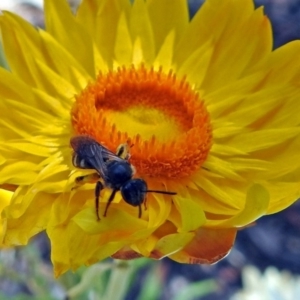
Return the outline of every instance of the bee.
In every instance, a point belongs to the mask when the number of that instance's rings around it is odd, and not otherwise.
[[[87,135],[78,135],[70,139],[70,144],[74,151],[73,153],[72,160],[74,167],[81,169],[94,169],[96,172],[92,174],[77,177],[75,181],[77,187],[86,183],[96,183],[95,190],[95,207],[97,220],[100,221],[99,210],[99,200],[101,191],[105,188],[110,188],[112,192],[109,197],[106,206],[103,216],[107,216],[107,211],[117,192],[120,191],[125,202],[135,207],[138,206],[138,217],[141,218],[142,214],[142,205],[146,200],[146,194],[150,192],[171,195],[176,195],[176,193],[172,192],[157,190],[148,190],[147,183],[143,179],[137,178],[133,178],[135,171],[134,167],[130,164],[129,159],[130,157],[128,144],[120,144],[115,154],[99,143],[93,138]]]

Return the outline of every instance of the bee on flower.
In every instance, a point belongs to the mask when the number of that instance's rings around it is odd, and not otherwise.
[[[252,223],[261,216],[277,212],[292,204],[300,195],[300,123],[297,109],[300,77],[299,41],[292,42],[273,51],[271,26],[261,7],[255,8],[252,0],[206,0],[194,17],[190,20],[186,0],[173,1],[171,10],[169,0],[83,0],[74,14],[65,1],[44,0],[46,30],[37,29],[16,15],[4,11],[0,17],[1,35],[9,69],[0,68],[1,125],[0,130],[1,243],[3,247],[27,244],[31,237],[45,230],[51,242],[51,256],[56,275],[110,257],[128,259],[142,256],[157,259],[167,257],[181,263],[214,263],[227,255],[234,243],[237,230]],[[112,157],[133,170],[124,182],[140,180],[146,184],[140,190],[143,197],[130,196],[131,203],[145,203],[147,193],[147,207],[139,215],[136,210],[122,191],[123,185],[114,185],[106,178]],[[87,160],[86,154],[69,145],[76,136],[89,136],[101,151],[100,164]],[[116,152],[116,148],[127,141],[131,142],[130,157]],[[98,222],[95,212],[95,204],[101,213],[109,206],[109,212]],[[84,184],[74,188],[79,177],[84,179]],[[74,150],[77,155],[75,166],[71,163]]]

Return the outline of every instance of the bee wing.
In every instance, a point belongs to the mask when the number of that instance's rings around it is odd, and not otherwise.
[[[117,155],[106,148],[102,146],[101,145],[102,149],[102,154],[105,161],[109,160],[120,161],[124,161],[123,159],[118,156]]]
[[[107,168],[106,165],[106,161],[112,159],[117,160],[121,159],[118,157],[91,137],[82,135],[83,136],[78,136],[71,138],[70,143],[74,151],[73,156],[73,164],[77,167],[85,169],[95,169],[103,179],[106,179],[106,172]]]
[[[94,169],[98,172],[100,176],[105,178],[106,167],[105,166],[103,157],[101,151],[102,147],[93,139],[88,136],[77,136],[70,139],[70,143],[74,151],[73,156],[73,162],[74,166],[79,168],[86,169]]]
[[[87,145],[84,148],[85,157],[84,159],[87,163],[89,165],[93,168],[99,173],[102,178],[106,178],[106,168],[105,161],[102,154],[102,147],[98,147],[100,146],[96,143],[91,144]]]

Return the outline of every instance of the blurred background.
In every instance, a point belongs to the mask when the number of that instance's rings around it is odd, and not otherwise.
[[[215,265],[183,265],[175,263],[168,259],[157,262],[144,259],[136,260],[131,263],[131,271],[128,282],[128,290],[125,296],[124,300],[201,300],[291,300],[300,299],[300,201],[281,213],[264,217],[257,221],[257,225],[240,231],[233,249],[227,257]],[[115,300],[105,298],[105,287],[110,275],[113,262],[109,260],[88,268],[83,267],[75,273],[68,272],[58,279],[54,279],[50,256],[50,247],[48,237],[44,234],[40,234],[26,247],[0,251],[0,299],[15,299],[19,300],[32,299],[94,299]],[[266,15],[270,18],[273,26],[274,40],[274,48],[296,39],[300,39],[300,0],[255,0],[256,6],[264,5]],[[0,0],[0,9],[12,10],[36,26],[43,27],[43,8],[41,0]],[[189,0],[191,17],[198,9],[205,0]],[[69,1],[74,10],[79,1]]]

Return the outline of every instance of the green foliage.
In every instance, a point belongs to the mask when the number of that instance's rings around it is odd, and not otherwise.
[[[165,265],[160,261],[155,261],[145,258],[129,261],[122,261],[109,259],[103,262],[87,267],[82,267],[75,272],[68,271],[56,280],[53,276],[53,269],[50,261],[41,256],[42,251],[47,253],[47,242],[45,235],[40,235],[27,246],[13,249],[0,250],[0,300],[12,299],[15,300],[86,300],[123,300],[131,291],[133,286],[140,291],[135,293],[135,300],[154,300],[163,299],[163,292],[169,289],[169,280]],[[195,283],[190,283],[185,280],[185,285],[180,288],[175,298],[171,299],[180,300],[200,299],[204,295],[210,293],[217,288],[213,280],[200,281]]]

